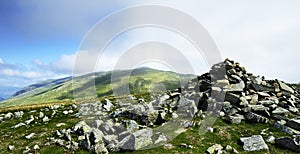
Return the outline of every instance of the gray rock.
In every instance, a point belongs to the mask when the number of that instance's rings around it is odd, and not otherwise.
[[[259,95],[255,94],[251,96],[251,99],[250,104],[256,104],[258,101],[258,96]]]
[[[134,135],[130,134],[129,135],[123,138],[118,144],[119,149],[124,150],[135,150],[135,139]]]
[[[15,148],[15,146],[11,145],[9,145],[8,148],[8,150],[13,151]]]
[[[44,113],[43,112],[39,112],[39,117],[41,120],[44,116]]]
[[[264,111],[268,110],[268,108],[262,105],[250,105],[248,106],[252,109],[250,110],[257,111]]]
[[[105,99],[105,103],[103,107],[106,111],[111,111],[111,110],[114,106],[110,101],[109,99]]]
[[[33,149],[35,150],[39,150],[40,149],[39,145],[34,145]]]
[[[69,112],[67,111],[63,111],[64,116],[65,115],[69,114]]]
[[[10,113],[5,114],[4,119],[7,120],[13,118],[14,114],[13,116],[13,113],[9,112]]]
[[[104,135],[99,129],[92,128],[89,138],[92,145],[96,145],[98,143],[103,143],[102,139]]]
[[[288,120],[285,125],[289,127],[297,130],[300,131],[300,120],[298,119],[290,119],[292,120]]]
[[[153,144],[152,140],[153,130],[151,129],[144,129],[137,131],[134,133],[133,134],[135,138],[135,144],[134,149],[137,150],[142,149],[148,146]]]
[[[267,93],[265,92],[257,92],[258,95],[264,97],[269,97],[271,96]]]
[[[249,112],[245,114],[245,118],[247,121],[259,123],[268,123],[269,119],[265,117],[252,112]]]
[[[300,134],[300,132],[289,127],[285,126],[286,122],[287,121],[282,120],[280,121],[275,122],[275,127],[279,128],[282,132],[285,132],[292,135],[295,134]]]
[[[133,120],[127,120],[123,121],[123,123],[126,129],[131,132],[137,131],[139,128],[139,126],[137,122]]]
[[[158,144],[167,142],[168,140],[165,135],[161,135],[163,134],[159,135],[158,139],[154,141],[154,144]]]
[[[26,136],[24,137],[27,139],[31,139],[35,134],[36,133],[32,133]]]
[[[240,101],[240,99],[238,95],[230,93],[226,93],[225,100],[226,101],[228,101],[232,104],[238,104]]]
[[[215,130],[211,127],[208,127],[206,128],[208,132],[213,133],[214,131]]]
[[[273,136],[269,136],[266,141],[269,143],[270,143],[274,144],[275,142],[275,137]]]
[[[245,84],[241,79],[240,82],[235,84],[229,85],[228,84],[225,88],[226,90],[224,91],[231,92],[240,92],[244,91],[245,85]]]
[[[236,115],[230,116],[227,117],[227,119],[230,123],[235,124],[240,124],[242,120],[244,120],[245,119],[243,115],[237,114]]]
[[[55,125],[57,126],[55,127],[59,127],[67,125],[64,123],[59,123]]]
[[[25,123],[27,125],[34,121],[34,119],[33,115],[30,115],[30,119],[26,120]]]
[[[44,121],[42,122],[46,122],[50,121],[48,117],[46,115],[42,120]]]
[[[18,128],[22,126],[26,126],[26,124],[24,123],[20,123],[16,125],[11,127],[13,129]]]
[[[64,144],[65,141],[61,139],[55,139],[54,142],[55,144],[62,147],[65,146],[65,142]]]
[[[220,144],[216,144],[212,146],[207,149],[206,152],[209,154],[214,154],[220,152],[218,151],[222,151],[223,148]]]
[[[96,154],[108,154],[109,153],[104,144],[102,143],[97,143],[94,147],[93,152]]]
[[[274,114],[280,114],[289,113],[289,111],[288,110],[281,107],[277,107],[274,111],[271,112]]]
[[[107,144],[113,143],[117,143],[118,141],[117,140],[118,136],[114,135],[107,135],[103,137],[102,140]]]
[[[300,146],[296,144],[294,140],[292,138],[286,137],[281,137],[283,138],[279,138],[275,140],[275,143],[283,147],[291,150],[295,152],[299,152],[298,153],[300,152]]]
[[[281,81],[278,81],[279,85],[281,88],[281,89],[293,94],[294,94],[294,90],[290,87]]]
[[[85,121],[81,121],[79,122],[73,127],[73,131],[77,133],[79,135],[83,135],[87,132],[90,132],[91,131],[91,127],[87,125]]]
[[[19,112],[14,112],[14,117],[17,118],[22,118],[24,114],[24,112],[22,111],[17,111]]]
[[[254,151],[263,150],[267,150],[269,149],[267,144],[264,141],[261,135],[253,135],[250,137],[244,137],[240,138],[240,139],[243,144],[243,149],[246,151]]]

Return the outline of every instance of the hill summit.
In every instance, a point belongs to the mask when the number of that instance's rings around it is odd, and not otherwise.
[[[196,153],[248,153],[252,152],[273,153],[300,153],[300,119],[299,115],[300,103],[300,98],[298,89],[292,85],[279,80],[268,80],[261,76],[255,76],[238,63],[227,59],[225,61],[214,65],[209,72],[188,81],[186,85],[165,93],[149,93],[149,96],[142,95],[118,97],[112,97],[91,102],[68,106],[58,105],[23,112],[31,117],[22,124],[11,127],[17,129],[24,127],[28,128],[40,126],[44,123],[61,122],[58,119],[77,119],[76,124],[69,125],[61,129],[53,128],[54,136],[48,138],[49,144],[63,147],[67,151],[77,151],[83,150],[98,153],[120,152],[133,151],[137,153],[177,153],[181,152]],[[6,113],[3,118],[5,122],[16,117],[11,113]],[[30,138],[34,132],[25,137]],[[69,123],[65,121],[65,126]]]

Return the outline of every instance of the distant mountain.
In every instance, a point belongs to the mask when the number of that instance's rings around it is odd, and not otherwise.
[[[1,86],[0,89],[0,97],[4,98],[5,99],[6,99],[12,96],[13,94],[21,89],[20,87],[13,87],[5,86]]]
[[[38,88],[46,89],[50,87],[51,87],[62,84],[66,82],[71,80],[73,78],[71,77],[65,77],[67,78],[63,78],[54,80],[48,80],[40,82],[36,84],[33,84],[24,88],[23,88],[12,95],[12,97],[20,96],[21,95],[25,95],[29,93],[34,93],[36,89],[37,89],[41,90]]]
[[[116,89],[120,88],[124,85],[124,81],[129,81],[129,89],[131,94],[145,93],[154,91],[167,90],[172,90],[179,87],[190,80],[196,76],[192,75],[179,74],[169,71],[164,71],[143,67],[138,69],[130,70],[123,70],[103,72],[93,73],[88,74],[77,77],[73,79],[70,77],[60,79],[43,81],[39,83],[28,86],[18,91],[10,98],[4,101],[0,104],[0,108],[3,107],[22,105],[36,104],[54,102],[60,102],[73,100],[73,90],[78,92],[78,96],[87,99],[94,96],[89,92],[94,84],[96,88],[96,93],[98,97],[108,96],[113,94],[112,87],[115,87]],[[113,73],[116,75],[117,80],[112,85],[111,81],[111,77]],[[128,78],[127,74],[130,74],[129,80]],[[72,82],[76,83],[73,86]]]
[[[6,99],[4,99],[4,98],[0,97],[0,102]]]

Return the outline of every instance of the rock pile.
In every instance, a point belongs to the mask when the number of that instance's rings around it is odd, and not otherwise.
[[[134,97],[128,97],[121,99],[100,101],[91,103],[81,104],[79,108],[79,116],[84,120],[75,125],[72,129],[64,130],[59,130],[55,133],[56,139],[53,141],[58,145],[63,146],[70,150],[74,150],[80,148],[92,151],[95,153],[107,153],[111,151],[123,151],[145,149],[164,144],[171,140],[187,128],[199,124],[204,127],[208,131],[213,132],[213,129],[206,123],[202,121],[196,121],[196,119],[205,119],[205,117],[217,115],[222,117],[232,124],[239,124],[243,121],[255,123],[274,123],[274,126],[280,129],[284,132],[294,135],[296,139],[286,138],[279,138],[274,140],[270,136],[270,141],[292,150],[299,152],[299,137],[295,136],[300,134],[300,118],[298,117],[300,106],[300,97],[298,92],[294,87],[279,80],[267,80],[263,77],[255,76],[251,73],[247,73],[246,69],[233,61],[226,59],[226,60],[213,66],[209,73],[204,74],[192,80],[185,86],[165,94],[151,96],[152,101],[148,102]],[[252,136],[244,136],[240,139],[243,144],[244,151],[268,150],[268,146],[260,135],[254,135]],[[208,149],[209,153],[214,153],[214,151],[227,151],[221,146],[217,145]]]

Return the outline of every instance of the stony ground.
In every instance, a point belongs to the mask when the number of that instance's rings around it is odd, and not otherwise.
[[[267,80],[262,77],[247,73],[245,68],[230,60],[225,60],[225,62],[216,64],[209,73],[203,75],[189,82],[186,86],[170,92],[148,96],[126,96],[121,99],[117,98],[103,99],[84,104],[72,105],[55,105],[32,109],[4,110],[0,115],[0,145],[1,153],[116,153],[120,152],[127,153],[235,153],[300,153],[300,123],[299,112],[300,106],[299,91],[291,85],[278,80]],[[153,146],[158,146],[147,150],[142,150]]]

